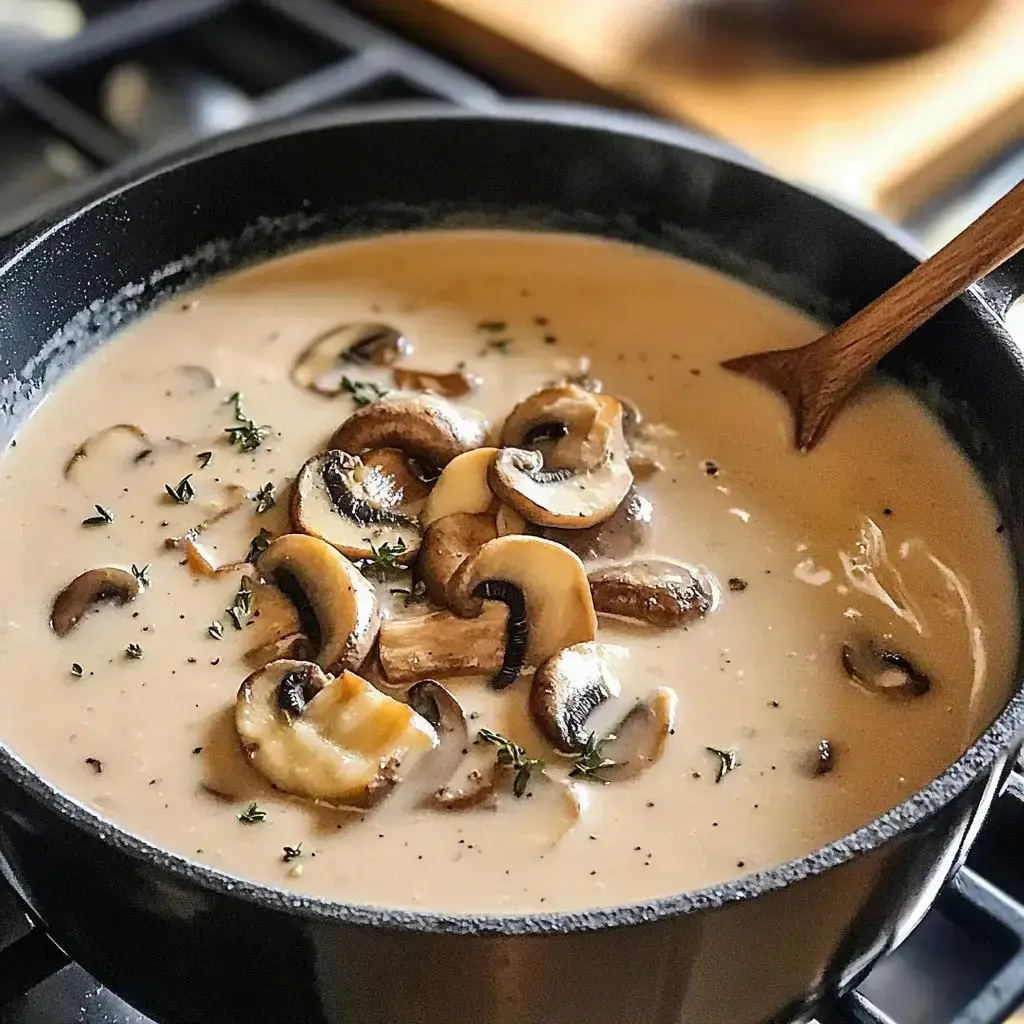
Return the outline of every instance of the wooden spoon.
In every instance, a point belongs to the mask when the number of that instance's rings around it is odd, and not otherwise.
[[[1024,182],[1020,183],[949,243],[846,322],[814,342],[798,348],[753,354],[724,361],[721,366],[767,384],[781,393],[792,408],[796,423],[795,444],[800,451],[808,451],[821,440],[835,415],[858,382],[878,361],[967,287],[1024,248]]]

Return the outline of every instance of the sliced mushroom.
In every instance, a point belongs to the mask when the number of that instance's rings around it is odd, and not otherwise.
[[[627,655],[625,648],[585,641],[563,649],[539,666],[534,675],[530,693],[529,706],[534,723],[547,740],[561,753],[570,754],[583,750],[587,737],[586,724],[596,709],[621,693],[621,686],[614,672],[614,663]]]
[[[849,678],[868,692],[880,695],[892,700],[909,700],[925,695],[931,688],[931,681],[928,675],[918,669],[908,657],[889,649],[866,637],[860,637],[842,644],[842,664]]]
[[[140,591],[140,582],[133,573],[115,567],[104,567],[89,570],[79,575],[60,592],[55,599],[51,610],[50,627],[57,636],[64,637],[72,631],[90,609],[101,603],[109,601],[121,606],[137,598]]]
[[[246,488],[236,484],[224,485],[224,495],[218,503],[212,505],[210,513],[207,517],[180,536],[165,538],[164,545],[168,548],[174,548],[184,551],[189,568],[196,574],[203,576],[214,576],[243,567],[246,563],[242,561],[216,563],[198,542],[200,536],[222,520],[240,510],[246,502]]]
[[[396,504],[406,511],[420,503],[427,498],[437,477],[436,472],[407,458],[404,452],[394,448],[384,448],[365,452],[362,458],[364,466],[369,470],[379,473],[384,478],[384,483],[395,495],[397,499]]]
[[[350,558],[356,559],[373,557],[373,549],[384,545],[401,550],[400,561],[408,561],[420,546],[420,529],[416,520],[396,510],[395,506],[402,496],[393,483],[393,478],[366,466],[358,457],[331,449],[308,460],[301,469],[292,492],[291,516],[294,529],[325,541]]]
[[[374,588],[345,556],[319,538],[298,534],[289,534],[275,540],[257,559],[256,567],[265,580],[282,590],[295,604],[305,633],[317,648],[316,663],[326,671],[336,672],[346,669],[358,669],[367,658],[380,626],[379,606]]]
[[[505,651],[502,667],[492,679],[492,686],[502,688],[513,682],[525,665],[537,665],[565,647],[595,638],[597,624],[589,587],[582,564],[574,554],[554,542],[528,536],[506,536],[487,542],[462,564],[449,581],[447,589],[448,606],[457,614],[469,618],[481,615],[485,600],[503,602],[508,608]]]
[[[681,626],[701,618],[716,607],[720,598],[719,584],[711,574],[695,567],[666,560],[652,559],[614,565],[593,571],[588,576],[596,612],[635,620],[663,628]]]
[[[80,479],[83,462],[88,459],[105,462],[108,466],[115,462],[128,466],[139,463],[154,451],[156,445],[141,428],[134,424],[118,423],[99,430],[80,444],[64,464],[63,477],[70,480]]]
[[[488,482],[488,472],[499,450],[491,447],[481,447],[457,456],[442,471],[420,514],[420,521],[424,529],[444,516],[460,513],[475,514],[490,511],[496,503]]]
[[[317,654],[308,637],[300,631],[282,636],[249,649],[243,656],[246,665],[253,670],[261,669],[272,662],[283,659],[308,660]]]
[[[583,530],[571,530],[548,527],[541,530],[541,536],[562,543],[585,561],[600,558],[626,558],[649,539],[654,508],[652,502],[632,486],[611,517],[601,524]]]
[[[675,691],[667,687],[660,687],[643,700],[636,703],[610,732],[599,748],[602,758],[614,763],[600,769],[600,777],[606,782],[619,782],[637,777],[659,760],[663,754],[669,737],[674,731],[678,700]]]
[[[497,536],[495,517],[487,513],[455,513],[436,520],[424,532],[416,564],[416,577],[424,582],[428,598],[436,604],[443,606],[447,599],[446,590],[449,579],[467,557],[475,552],[483,545]]]
[[[352,323],[333,327],[316,338],[299,356],[292,370],[292,380],[300,386],[317,393],[329,396],[337,395],[343,390],[342,379],[350,373],[353,365],[389,366],[413,351],[412,344],[395,328],[381,323]]]
[[[483,445],[487,434],[487,423],[479,414],[457,407],[443,398],[417,393],[393,392],[383,398],[357,410],[337,429],[327,447],[359,455],[369,449],[396,448],[434,468],[442,468],[459,455]]]
[[[485,608],[479,617],[471,619],[461,618],[448,611],[423,612],[387,618],[381,625],[379,647],[380,664],[390,686],[400,686],[428,677],[447,678],[468,675],[493,675],[502,665],[505,651],[507,611],[503,606],[496,604]]]
[[[421,391],[431,393],[446,398],[461,398],[473,391],[480,384],[480,378],[461,370],[444,373],[421,371],[397,366],[392,372],[395,386],[400,389],[408,391]]]
[[[537,391],[519,403],[512,411],[503,425],[500,441],[503,447],[529,449],[541,442],[554,442],[548,462],[554,468],[590,469],[601,462],[603,456],[604,438],[594,437],[597,447],[589,461],[584,452],[584,442],[592,434],[603,407],[601,399],[591,392],[572,383],[564,382]]]
[[[438,743],[434,728],[407,705],[380,692],[359,676],[347,671],[333,679],[311,662],[279,660],[248,676],[237,693],[234,721],[244,752],[257,770],[283,792],[337,806],[370,807],[379,802]]]
[[[546,469],[540,452],[513,447],[500,450],[489,471],[488,482],[495,495],[536,525],[578,530],[595,526],[611,518],[632,486],[633,478],[627,462],[625,442],[623,436],[621,407],[617,401],[600,396],[590,396],[599,408],[590,432],[575,450],[578,460],[573,467]],[[557,444],[552,457],[565,442],[567,438]]]

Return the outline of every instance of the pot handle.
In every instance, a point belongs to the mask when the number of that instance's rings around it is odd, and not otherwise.
[[[0,1010],[66,966],[70,961],[68,957],[41,926],[33,925],[31,931],[0,952]]]
[[[1005,319],[1006,313],[1016,300],[1024,295],[1024,249],[986,276],[979,283],[984,297],[1000,318]]]

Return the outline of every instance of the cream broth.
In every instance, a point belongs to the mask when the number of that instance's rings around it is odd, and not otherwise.
[[[96,353],[60,385],[26,425],[2,463],[0,555],[6,582],[0,593],[2,739],[55,785],[131,832],[217,869],[302,892],[356,902],[449,911],[525,912],[617,904],[713,884],[806,854],[898,803],[949,765],[997,712],[1009,689],[1017,635],[1015,584],[993,506],[967,464],[923,406],[895,387],[875,381],[854,398],[813,455],[794,454],[789,414],[774,394],[717,366],[727,356],[810,341],[820,326],[776,301],[702,267],[628,246],[568,236],[454,230],[335,244],[258,266],[162,307]],[[232,717],[246,652],[266,633],[266,620],[235,630],[229,615],[243,569],[206,579],[163,544],[225,505],[235,484],[250,495],[200,539],[223,562],[242,558],[259,530],[287,533],[287,489],[302,465],[355,409],[352,394],[319,397],[290,380],[291,365],[311,340],[339,323],[393,323],[415,346],[400,365],[444,373],[463,363],[480,384],[457,403],[481,411],[496,428],[517,402],[552,380],[585,370],[611,395],[631,398],[647,422],[647,474],[635,484],[654,506],[650,530],[637,551],[706,567],[722,585],[717,608],[683,628],[658,629],[600,616],[598,641],[622,645],[620,710],[660,685],[675,691],[677,715],[661,759],[636,779],[608,784],[576,781],[583,815],[560,839],[549,800],[503,796],[495,807],[450,812],[402,806],[401,788],[371,811],[356,813],[315,805],[278,793],[243,757]],[[561,779],[572,764],[542,741],[527,712],[530,675],[498,693],[479,677],[449,683],[473,721],[519,743]],[[103,608],[60,638],[48,626],[54,595],[87,568],[148,566],[149,584],[130,605]],[[842,644],[866,635],[901,653],[932,680],[929,693],[902,702],[863,689],[843,671]],[[238,424],[229,394],[244,394],[244,415],[273,429],[257,450],[243,453],[223,431]],[[85,438],[118,422],[142,427],[155,451],[135,461],[143,445],[125,432],[113,434],[64,475],[65,464]],[[414,614],[388,592],[410,586],[399,576],[381,585],[388,615]],[[356,367],[350,376],[391,387],[391,368]],[[274,482],[278,504],[259,515],[253,495]],[[711,747],[737,762],[718,782],[722,760]],[[821,740],[829,743],[832,763],[822,766]]]

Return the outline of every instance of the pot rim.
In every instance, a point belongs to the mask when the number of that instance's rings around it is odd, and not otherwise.
[[[114,847],[132,859],[167,871],[182,881],[221,895],[228,895],[297,917],[394,930],[456,934],[526,935],[573,933],[631,926],[713,909],[760,896],[835,868],[902,835],[934,816],[1004,755],[1024,727],[1024,690],[1019,679],[1004,709],[953,764],[910,797],[859,828],[802,857],[721,884],[632,903],[577,910],[523,914],[445,913],[359,904],[303,895],[228,874],[152,844],[76,801],[41,776],[0,739],[0,772],[75,828]],[[428,120],[509,122],[609,132],[694,151],[778,182],[756,162],[726,145],[643,115],[568,104],[531,101],[504,103],[489,109],[465,110],[430,101],[364,107],[255,124],[170,154],[142,159],[104,177],[73,204],[54,215],[42,229],[21,231],[15,251],[0,266],[0,277],[39,246],[93,208],[119,194],[205,158],[279,138],[348,126]],[[831,206],[919,259],[921,248],[900,229],[873,214],[851,208],[812,189],[784,182],[785,187]],[[979,287],[973,286],[962,298],[1002,345],[1013,343]]]

